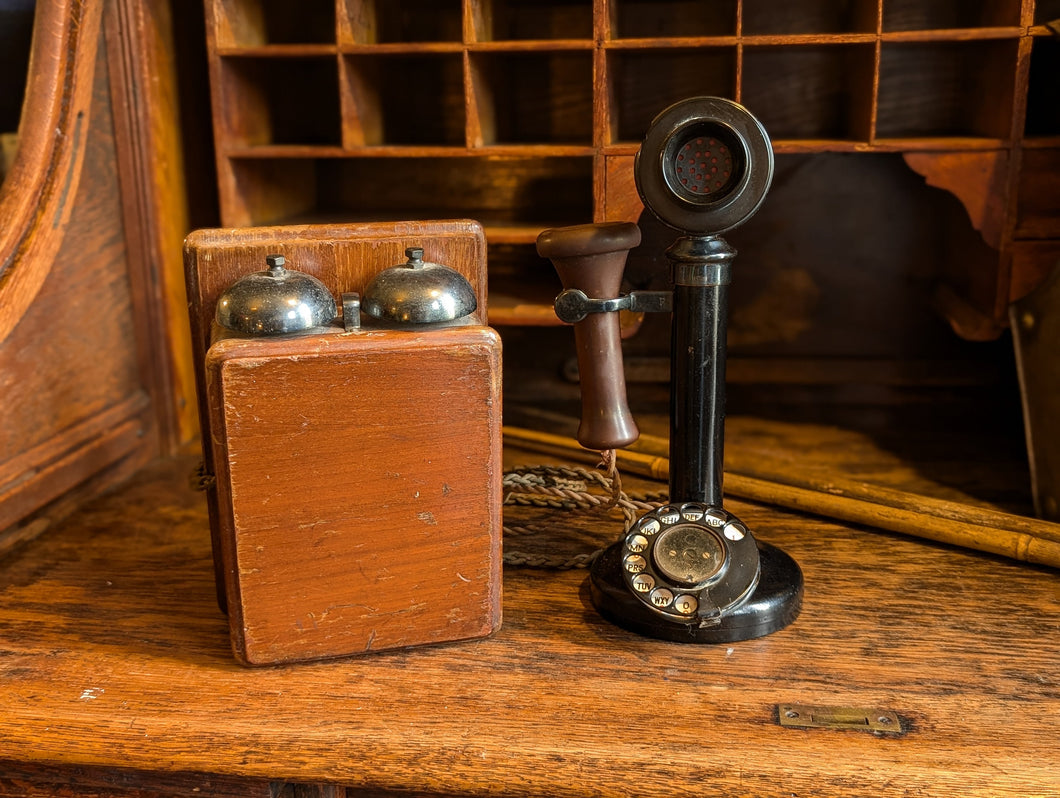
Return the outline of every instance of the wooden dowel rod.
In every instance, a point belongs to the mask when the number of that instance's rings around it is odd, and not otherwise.
[[[1016,560],[1060,568],[1060,542],[1031,534],[927,513],[918,508],[898,507],[873,501],[871,497],[855,497],[734,473],[726,472],[725,489],[732,496],[833,518],[1008,557]],[[504,430],[505,442],[521,448],[584,462],[597,462],[600,453],[585,449],[572,438],[507,426]],[[669,472],[669,460],[656,454],[619,450],[616,454],[619,469],[666,482]]]
[[[765,480],[887,505],[900,509],[914,509],[925,514],[1023,533],[1060,543],[1060,524],[1024,516],[1016,515],[852,480],[830,473],[826,479],[804,476],[786,463],[771,462],[760,454],[730,443],[726,448],[726,474],[740,474]],[[638,440],[626,448],[635,452],[667,458],[669,453],[668,440],[664,437],[642,433]],[[563,432],[574,428],[577,422],[564,415],[538,409],[519,408],[518,414],[549,424]]]
[[[726,452],[726,475],[740,475],[862,501],[885,505],[900,510],[907,510],[948,520],[1006,530],[1060,543],[1060,524],[922,495],[887,487],[850,480],[831,474],[825,479],[804,475],[793,469],[781,472],[776,468],[762,468],[762,459],[731,445]],[[665,457],[668,452],[668,443],[665,438],[643,434],[630,448],[640,453]]]

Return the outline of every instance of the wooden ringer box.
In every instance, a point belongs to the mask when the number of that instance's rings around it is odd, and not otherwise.
[[[501,535],[501,452],[500,339],[486,324],[484,235],[476,222],[443,222],[285,227],[197,231],[186,239],[185,256],[199,374],[207,481],[222,604],[227,604],[234,654],[244,664],[259,666],[486,636],[500,625]],[[468,278],[480,304],[466,325],[410,331],[367,326],[347,333],[339,323],[323,332],[256,338],[232,333],[211,323],[218,295],[243,274],[264,270],[266,254],[283,254],[289,267],[316,276],[339,298],[343,291],[362,291],[376,273],[402,262],[406,246],[423,246],[425,260],[448,265]]]

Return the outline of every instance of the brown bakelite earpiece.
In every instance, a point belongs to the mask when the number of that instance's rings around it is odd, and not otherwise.
[[[582,416],[578,434],[578,441],[587,448],[601,450],[624,447],[640,436],[627,404],[621,348],[619,316],[614,312],[590,313],[574,325],[582,398]],[[634,223],[616,222],[573,226],[546,230],[537,239],[537,253],[552,260],[565,289],[578,289],[590,299],[612,299],[618,297],[628,251],[641,243],[640,229]]]

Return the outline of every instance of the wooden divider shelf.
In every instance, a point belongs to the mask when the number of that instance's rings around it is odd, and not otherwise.
[[[521,247],[527,265],[538,262],[532,244],[539,228],[594,220],[636,218],[641,211],[631,181],[632,155],[654,116],[673,102],[695,95],[721,95],[740,101],[763,120],[779,153],[858,152],[934,153],[935,161],[909,157],[909,163],[970,207],[980,205],[984,193],[1002,192],[990,227],[1007,232],[986,242],[998,251],[993,295],[968,298],[968,308],[997,330],[1004,322],[1016,197],[1023,146],[1045,151],[1050,164],[1060,162],[1056,68],[1059,50],[1045,23],[1060,15],[1057,0],[793,0],[429,0],[206,0],[207,24],[222,225],[240,226],[320,219],[449,218],[468,215],[484,222],[494,255],[499,245]],[[940,177],[933,165],[945,153],[994,153],[1001,165],[984,184],[981,161]],[[494,322],[521,322],[501,304],[491,304]]]

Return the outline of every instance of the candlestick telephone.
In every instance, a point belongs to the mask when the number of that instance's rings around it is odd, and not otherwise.
[[[537,242],[539,254],[552,260],[564,287],[554,304],[559,319],[573,324],[582,390],[582,416],[577,439],[586,448],[605,450],[630,445],[639,435],[626,399],[617,310],[671,312],[670,474],[668,503],[642,516],[593,562],[589,579],[591,600],[603,617],[624,628],[654,638],[694,643],[731,642],[765,635],[792,623],[800,610],[803,579],[798,564],[780,549],[757,541],[746,525],[722,507],[727,291],[736,252],[720,236],[754,215],[767,194],[773,174],[772,146],[764,127],[744,107],[723,98],[697,97],[670,106],[653,121],[635,158],[635,183],[646,210],[681,234],[666,253],[671,266],[672,291],[619,293],[627,252],[641,243],[636,224],[620,222],[557,228],[543,232]]]

